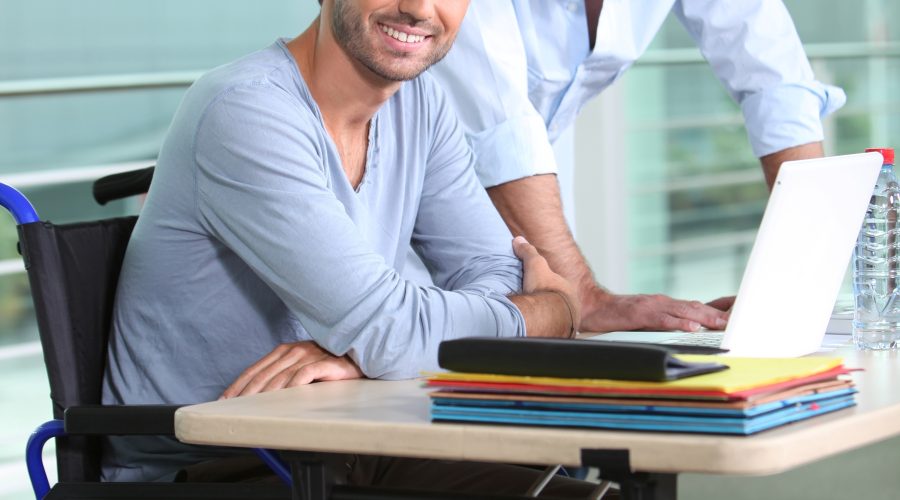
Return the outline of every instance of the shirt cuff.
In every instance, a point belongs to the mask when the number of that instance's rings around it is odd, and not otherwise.
[[[555,158],[543,120],[539,115],[511,119],[482,132],[467,135],[476,156],[476,171],[481,184],[487,188],[534,175],[556,173],[557,167]]]
[[[744,99],[741,105],[751,146],[755,155],[760,157],[792,147],[819,141],[824,138],[821,119],[842,107],[846,101],[846,95],[841,88],[814,81],[809,84],[792,84],[782,85],[770,90],[756,93]]]

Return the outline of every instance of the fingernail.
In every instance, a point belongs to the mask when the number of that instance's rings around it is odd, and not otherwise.
[[[527,244],[528,242],[523,236],[519,235],[514,238],[514,242],[516,243],[523,244],[521,243]]]
[[[690,331],[697,331],[700,327],[701,326],[699,323],[691,321],[690,323],[689,321],[689,327]]]
[[[717,318],[716,320],[716,324],[717,328],[723,328],[727,325],[727,321],[725,319],[721,318]]]

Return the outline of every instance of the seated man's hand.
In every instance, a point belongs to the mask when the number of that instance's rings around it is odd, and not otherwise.
[[[678,330],[692,332],[704,327],[716,330],[725,329],[734,297],[724,297],[705,304],[698,301],[688,301],[675,299],[664,295],[616,295],[598,288],[588,296],[584,297],[583,306],[583,315],[580,330],[588,332],[604,332],[628,330]]]
[[[513,241],[513,246],[516,256],[523,262],[523,293],[528,294],[538,293],[544,291],[552,291],[561,294],[571,310],[571,314],[576,330],[580,321],[581,309],[576,289],[568,280],[552,270],[544,257],[540,255],[537,249],[523,237],[517,236]]]
[[[327,381],[361,378],[365,376],[355,363],[347,356],[337,357],[324,350],[311,340],[278,345],[274,350],[244,371],[222,394],[222,399],[308,384],[317,381]]]

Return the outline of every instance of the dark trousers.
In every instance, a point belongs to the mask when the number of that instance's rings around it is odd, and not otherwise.
[[[506,464],[354,455],[330,455],[325,458],[326,465],[336,484],[404,489],[445,491],[501,495],[523,495],[541,475],[543,471],[526,467]],[[277,481],[277,477],[255,456],[240,456],[213,460],[187,467],[178,473],[175,481],[209,482]],[[542,492],[541,496],[564,498],[585,498],[596,488],[595,484],[556,475]]]

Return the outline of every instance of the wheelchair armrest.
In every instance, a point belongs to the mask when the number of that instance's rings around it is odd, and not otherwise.
[[[94,405],[68,407],[64,413],[64,432],[69,435],[165,435],[174,436],[175,432],[174,419],[175,411],[183,405],[116,405],[112,406]],[[291,485],[291,475],[289,467],[274,453],[265,449],[253,449],[257,455],[286,484]],[[40,448],[53,431],[43,433],[47,436],[36,446],[36,463],[40,461]],[[55,426],[58,430],[58,419]],[[46,424],[52,426],[53,422]]]
[[[182,405],[124,405],[112,406],[91,405],[70,407],[65,410],[64,419],[65,432],[70,435],[174,435],[174,413]]]
[[[181,405],[87,405],[70,407],[65,410],[63,420],[52,420],[40,426],[29,438],[26,448],[26,464],[30,480],[37,499],[44,499],[51,491],[47,475],[42,462],[42,449],[48,439],[70,435],[164,435],[175,436],[174,414]],[[263,449],[253,449],[259,457],[287,486],[292,484],[290,468],[273,452]],[[196,498],[233,498],[229,495],[214,494]],[[240,494],[234,498],[268,498],[255,495],[245,497]],[[62,498],[74,498],[70,493],[60,493]],[[152,498],[170,497],[171,493],[166,493]]]

